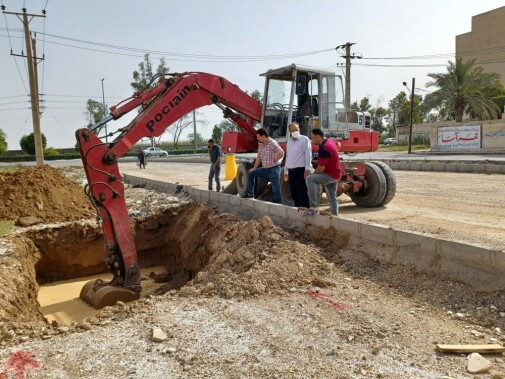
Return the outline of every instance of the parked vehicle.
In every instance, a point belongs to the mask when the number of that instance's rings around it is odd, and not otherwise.
[[[168,156],[168,152],[160,149],[157,147],[151,147],[144,149],[144,150],[146,157],[152,157],[150,156],[157,157],[164,157]]]
[[[388,138],[384,139],[382,143],[385,145],[388,145],[397,144],[397,142],[396,138]]]

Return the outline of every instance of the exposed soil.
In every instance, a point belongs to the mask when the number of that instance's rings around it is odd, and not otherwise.
[[[62,174],[59,170],[47,165],[31,168],[21,168],[12,172],[0,172],[0,215],[0,220],[16,220],[20,217],[36,217],[47,223],[84,219],[94,216],[95,212],[92,208],[89,200],[85,195],[82,187]]]
[[[503,202],[505,195],[504,175],[496,174],[491,175],[462,173],[433,172],[394,171],[397,181],[397,191],[395,197],[386,207],[369,209],[357,207],[347,195],[339,196],[340,212],[339,217],[367,223],[375,223],[390,226],[396,229],[431,234],[445,239],[480,245],[499,250],[505,251],[505,209]],[[156,162],[154,159],[146,170],[139,170],[134,163],[121,163],[121,169],[124,173],[162,181],[177,182],[207,190],[207,180],[208,166],[201,164]],[[229,182],[223,180],[224,186]]]
[[[331,229],[287,230],[276,227],[268,217],[250,221],[243,221],[202,204],[194,203],[185,194],[167,195],[130,187],[126,195],[135,233],[135,240],[142,266],[164,263],[166,283],[157,295],[133,303],[107,307],[96,316],[71,325],[44,325],[36,303],[37,281],[50,281],[84,271],[88,274],[100,269],[100,230],[96,224],[85,220],[51,227],[35,226],[0,240],[0,378],[15,377],[21,353],[28,352],[21,361],[30,378],[152,378],[167,377],[190,378],[455,378],[491,378],[489,373],[473,375],[466,372],[466,355],[442,355],[434,350],[435,343],[474,343],[505,342],[502,331],[505,326],[505,295],[501,293],[477,293],[467,286],[440,278],[372,261],[365,253],[347,248],[347,237]],[[159,327],[166,333],[167,339],[156,343],[152,337],[152,327]],[[498,354],[490,357],[495,369],[505,370],[505,364]],[[72,244],[83,246],[72,252]]]

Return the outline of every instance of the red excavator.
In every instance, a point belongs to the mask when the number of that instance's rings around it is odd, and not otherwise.
[[[378,134],[370,130],[370,117],[366,114],[344,109],[342,81],[340,76],[328,71],[294,64],[262,74],[266,79],[263,105],[259,103],[236,85],[221,77],[201,72],[172,73],[155,76],[151,81],[158,80],[155,86],[141,93],[137,93],[110,109],[110,116],[91,127],[77,130],[76,136],[88,183],[85,190],[96,209],[102,225],[107,256],[105,262],[113,276],[110,282],[99,280],[88,282],[81,291],[81,298],[97,309],[114,304],[118,301],[131,301],[140,298],[140,269],[124,196],[124,187],[118,167],[118,159],[131,149],[141,138],[160,136],[169,126],[188,113],[202,106],[214,104],[223,110],[224,116],[235,122],[238,131],[223,134],[222,146],[225,153],[255,152],[257,148],[256,133],[256,122],[269,131],[270,136],[284,145],[288,137],[288,124],[292,121],[298,121],[302,134],[307,134],[314,126],[323,129],[328,137],[338,139],[342,144],[341,152],[350,153],[376,151],[378,147]],[[358,206],[376,207],[386,205],[394,196],[396,184],[392,171],[383,162],[351,162],[343,160],[343,177],[339,184],[338,192],[348,194]],[[103,143],[95,133],[106,123],[116,119],[141,106],[145,107],[129,125],[117,131],[118,135],[111,143]],[[248,163],[241,163],[233,184],[226,192],[235,193],[246,186]],[[288,204],[290,198],[289,189],[283,185],[282,192]]]

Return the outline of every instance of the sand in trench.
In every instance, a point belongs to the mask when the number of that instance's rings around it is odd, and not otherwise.
[[[62,325],[69,325],[73,322],[79,322],[88,317],[98,314],[102,310],[96,310],[81,300],[79,296],[81,289],[88,281],[97,279],[110,280],[112,275],[108,273],[55,282],[41,285],[38,295],[38,300],[40,304],[40,309],[45,318],[50,322],[55,321]],[[152,279],[142,280],[142,292],[141,297],[147,297],[157,288],[164,283],[155,283]],[[161,273],[164,271],[164,267],[150,267],[141,269],[142,277],[146,279],[150,272]]]

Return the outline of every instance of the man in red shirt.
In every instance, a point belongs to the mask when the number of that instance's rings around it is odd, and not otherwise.
[[[324,137],[324,132],[320,129],[312,129],[311,135],[312,143],[319,145],[318,159],[317,161],[318,165],[313,174],[309,175],[306,179],[310,203],[310,208],[304,212],[304,216],[311,216],[319,212],[318,195],[318,185],[325,185],[326,194],[330,204],[330,212],[334,215],[338,215],[337,186],[338,182],[341,178],[342,172],[338,151],[337,144],[334,140],[330,139]]]

